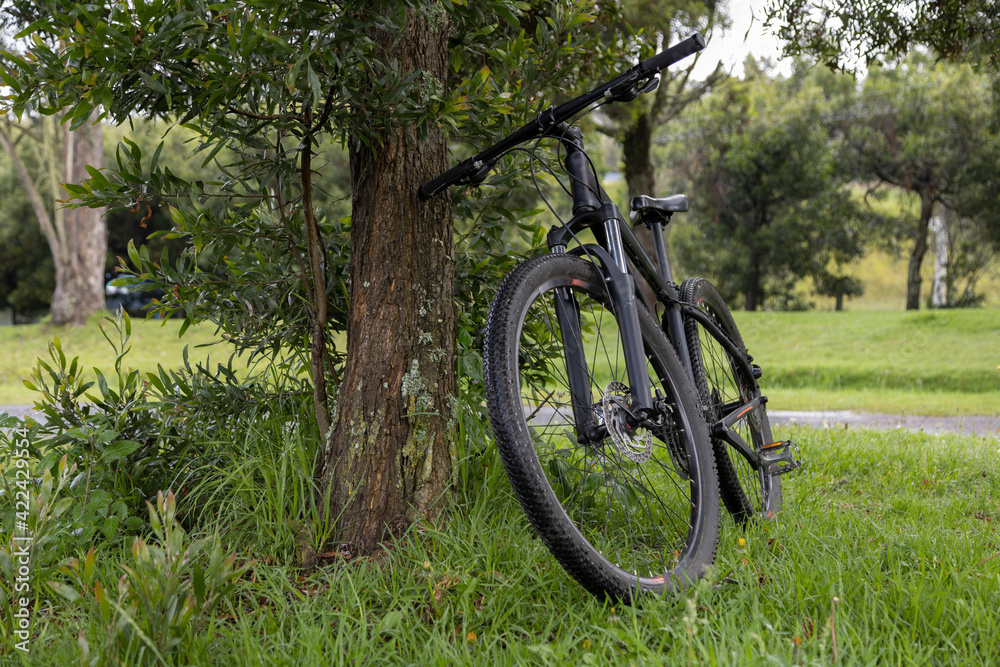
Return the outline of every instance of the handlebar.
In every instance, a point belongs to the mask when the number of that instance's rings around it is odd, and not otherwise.
[[[605,99],[609,101],[634,99],[639,83],[650,78],[671,65],[705,48],[706,42],[697,32],[682,41],[632,67],[614,79],[599,86],[591,91],[558,106],[544,110],[537,117],[495,144],[476,155],[461,162],[447,171],[420,186],[418,193],[422,199],[430,199],[451,185],[459,182],[480,183],[485,179],[496,160],[514,146],[544,135],[548,131],[571,118],[599,100]]]

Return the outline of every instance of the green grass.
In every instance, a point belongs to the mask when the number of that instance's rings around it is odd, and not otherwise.
[[[742,530],[725,518],[717,565],[712,575],[690,592],[663,599],[647,599],[638,607],[615,606],[595,600],[567,576],[532,535],[491,449],[477,461],[486,479],[457,501],[447,523],[417,525],[384,554],[347,561],[330,554],[318,570],[301,570],[277,558],[287,550],[259,542],[241,557],[259,559],[222,611],[200,625],[182,647],[178,664],[204,665],[475,664],[830,664],[847,665],[898,664],[997,664],[1000,660],[1000,609],[995,602],[1000,579],[1000,456],[996,439],[889,432],[797,429],[778,433],[801,445],[806,466],[785,479],[785,509],[779,520]],[[102,639],[78,612],[47,597],[36,613],[30,665],[79,664],[78,634],[84,629],[95,656]],[[117,579],[128,548],[97,555],[98,576],[107,582]],[[228,509],[216,519],[222,527],[264,507],[260,504]]]
[[[38,358],[49,360],[47,345],[57,336],[67,357],[80,357],[85,379],[93,379],[92,367],[100,368],[107,376],[114,373],[114,352],[99,330],[102,317],[94,315],[84,327],[56,327],[45,324],[20,325],[0,328],[0,404],[31,404],[38,395],[24,386],[23,381],[27,379]],[[182,362],[182,352],[185,345],[190,347],[189,355],[192,363],[211,357],[213,363],[227,361],[233,350],[230,345],[223,343],[196,350],[196,346],[221,341],[212,325],[191,326],[182,339],[177,336],[182,320],[147,320],[133,318],[131,348],[126,364],[142,372],[155,371],[157,364],[161,364],[166,368],[178,368]],[[237,361],[237,367],[246,367]]]
[[[999,414],[1000,408],[1000,312],[994,309],[955,310],[945,311],[756,313],[738,312],[734,314],[752,355],[764,370],[764,389],[777,409],[852,409],[876,412],[939,415]]]
[[[751,353],[764,369],[764,390],[771,400],[772,409],[803,410],[848,409],[876,412],[933,415],[997,415],[1000,408],[1000,312],[995,309],[953,310],[946,311],[734,313]],[[85,328],[56,328],[40,324],[0,328],[0,400],[0,404],[31,404],[36,396],[22,384],[38,356],[47,357],[47,343],[58,335],[68,356],[79,356],[85,370],[97,366],[107,373],[113,368],[113,354],[97,327],[98,318],[92,318]],[[196,350],[194,346],[219,340],[210,325],[192,327],[181,340],[176,337],[180,321],[145,321],[133,320],[133,342],[128,364],[141,370],[153,370],[158,363],[170,368],[179,364],[184,344],[191,347],[191,359],[204,359],[209,353],[215,361],[226,361],[232,349],[226,344]]]

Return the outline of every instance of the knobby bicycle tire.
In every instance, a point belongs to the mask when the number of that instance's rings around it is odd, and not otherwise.
[[[693,318],[686,317],[685,332],[695,382],[707,423],[711,425],[739,406],[744,405],[760,395],[759,385],[710,333]],[[756,516],[770,517],[781,509],[781,477],[766,475],[756,469],[733,447],[724,440],[713,435],[712,444],[719,476],[719,487],[723,504],[737,522],[742,524]],[[728,307],[713,285],[703,278],[690,278],[681,285],[680,294],[682,300],[708,314],[738,350],[747,355],[743,339]],[[751,411],[731,428],[756,451],[773,441],[765,406]]]
[[[617,328],[601,274],[593,263],[572,255],[554,254],[534,258],[516,268],[504,281],[490,309],[484,343],[484,378],[491,424],[506,471],[524,511],[545,545],[569,574],[594,595],[629,602],[641,591],[661,593],[684,587],[697,578],[715,559],[720,520],[717,477],[706,425],[698,408],[698,399],[671,346],[653,316],[639,303],[639,318],[654,395],[671,407],[665,423],[651,432],[640,430],[632,437],[606,435],[596,444],[581,444],[575,434],[566,358],[554,305],[556,289],[573,296],[586,353],[591,406],[585,406],[598,424],[619,424],[616,402],[628,381]]]

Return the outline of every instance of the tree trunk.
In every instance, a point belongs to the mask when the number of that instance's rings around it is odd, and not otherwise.
[[[57,213],[56,220],[62,222],[62,241],[59,255],[56,259],[56,282],[51,305],[52,323],[83,325],[88,315],[104,308],[106,304],[104,287],[107,246],[107,231],[105,210],[85,207],[73,208],[66,207]],[[63,183],[78,183],[89,178],[85,166],[101,169],[105,166],[102,141],[102,129],[100,124],[91,124],[89,121],[74,131],[65,130],[63,134]]]
[[[352,174],[351,285],[346,367],[340,388],[333,437],[320,473],[335,516],[339,515],[337,540],[357,554],[372,551],[390,534],[397,534],[419,517],[432,518],[439,512],[451,471],[454,442],[453,406],[455,389],[453,366],[455,327],[452,205],[446,193],[426,203],[417,197],[418,186],[448,168],[447,145],[442,130],[432,125],[425,140],[418,139],[414,126],[384,132],[376,154],[359,142],[352,142],[350,157]],[[424,69],[443,82],[446,77],[448,20],[443,11],[434,22],[407,9],[407,30],[398,36],[375,31],[371,36],[384,50],[386,60],[397,59],[402,75]]]
[[[909,262],[907,278],[907,287],[906,310],[918,310],[920,305],[921,275],[921,266],[928,247],[928,228],[935,201],[934,197],[927,191],[921,193],[921,210],[916,231],[914,245]]]
[[[931,300],[932,307],[938,309],[948,307],[948,258],[949,234],[946,214],[942,211],[942,214],[932,218],[929,224],[929,230],[934,236],[934,246],[935,250],[934,257],[934,273]]]
[[[653,128],[649,114],[643,112],[625,132],[622,143],[623,151],[624,173],[628,191],[629,203],[635,197],[640,195],[657,196],[655,189],[655,172],[651,159],[651,145]],[[656,255],[651,232],[645,225],[639,225],[634,230],[637,238],[649,256],[655,260]],[[656,304],[656,292],[643,280],[639,279],[637,284],[644,292],[649,303]],[[627,219],[630,208],[623,212]]]
[[[751,275],[748,281],[745,296],[745,300],[744,309],[749,312],[757,311],[760,295],[759,284],[759,278],[755,275]]]
[[[761,260],[757,252],[755,239],[756,231],[766,223],[758,222],[754,229],[750,231],[747,248],[747,256],[749,264],[747,268],[745,290],[745,300],[744,309],[749,312],[756,311],[760,304],[762,288],[761,283],[762,270],[760,266]],[[767,220],[766,215],[760,213],[759,220]]]
[[[652,135],[653,128],[648,113],[642,113],[626,131],[623,138],[623,150],[624,172],[630,199],[640,195],[655,196],[655,173],[650,156]]]
[[[49,183],[49,197],[54,205],[54,212],[50,215],[49,208],[32,177],[19,156],[10,133],[10,126],[0,127],[0,142],[10,158],[23,188],[27,193],[37,220],[50,249],[55,264],[55,287],[51,302],[52,324],[84,324],[88,315],[105,307],[104,283],[107,242],[107,227],[103,209],[63,207],[58,201],[66,197],[61,183],[78,183],[90,177],[84,167],[104,168],[101,125],[88,122],[73,132],[66,126],[60,125],[56,117],[44,117],[41,124],[43,146],[41,152]]]

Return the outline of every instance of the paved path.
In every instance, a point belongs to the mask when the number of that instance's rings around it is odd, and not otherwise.
[[[897,415],[877,414],[842,410],[813,412],[769,410],[768,414],[773,424],[795,423],[819,427],[861,427],[886,429],[903,428],[930,433],[959,433],[969,435],[985,435],[989,434],[1000,437],[1000,416],[933,417],[914,415]]]
[[[0,414],[5,412],[12,416],[18,417],[22,417],[29,414],[35,415],[39,414],[31,406],[23,405],[0,405]]]

